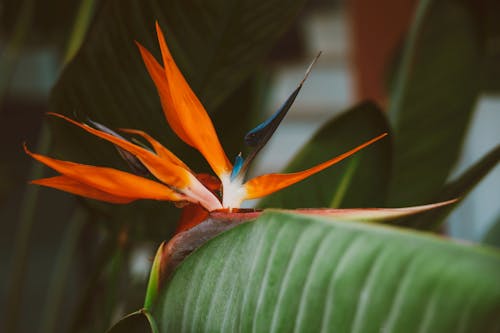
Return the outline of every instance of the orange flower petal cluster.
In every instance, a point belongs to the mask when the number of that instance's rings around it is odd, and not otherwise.
[[[49,113],[71,123],[87,132],[105,140],[134,156],[155,178],[151,179],[109,168],[85,165],[56,159],[32,153],[25,147],[26,152],[34,158],[60,173],[59,176],[35,180],[34,184],[51,187],[85,197],[120,204],[124,204],[140,199],[146,199],[185,202],[201,206],[208,212],[223,208],[239,208],[243,200],[260,198],[296,183],[333,165],[386,136],[386,132],[349,151],[304,171],[287,174],[269,174],[256,177],[245,182],[243,172],[237,172],[236,178],[232,175],[233,167],[221,145],[211,120],[202,104],[190,87],[175,62],[169,50],[162,32],[157,22],[156,27],[162,58],[163,66],[141,44],[137,43],[145,65],[157,89],[166,119],[171,128],[184,142],[198,150],[205,158],[220,181],[222,196],[219,197],[211,186],[192,171],[174,154],[145,132],[133,129],[121,129],[122,132],[142,137],[149,143],[152,149],[135,144],[119,136],[70,119],[60,114]],[[198,209],[195,215],[204,215]]]

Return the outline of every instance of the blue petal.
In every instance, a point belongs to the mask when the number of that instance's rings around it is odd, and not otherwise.
[[[244,138],[246,144],[251,147],[264,146],[274,133],[292,105],[302,86],[303,85],[299,85],[292,93],[281,107],[269,118],[247,133]]]
[[[318,54],[309,66],[302,80],[297,87],[291,94],[280,108],[269,118],[250,131],[246,134],[244,140],[247,145],[253,147],[264,146],[271,137],[276,130],[279,125],[284,118],[294,102],[297,96],[309,74],[313,66],[321,54],[321,51]]]
[[[236,156],[230,178],[232,182],[237,176],[238,176],[242,168],[244,160],[242,157],[241,152]]]
[[[242,172],[245,172],[251,162],[272,136],[284,118],[294,102],[313,66],[321,54],[320,51],[309,66],[303,78],[295,90],[290,95],[281,107],[269,118],[247,133],[244,139],[247,146],[254,147],[252,152],[248,155],[243,164],[242,168]]]

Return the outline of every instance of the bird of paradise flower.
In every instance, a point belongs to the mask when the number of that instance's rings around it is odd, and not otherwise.
[[[90,133],[114,144],[122,155],[135,169],[152,175],[154,177],[146,177],[110,168],[86,165],[52,158],[31,152],[24,146],[26,153],[35,159],[58,172],[58,176],[34,180],[32,183],[57,189],[85,197],[117,204],[125,204],[140,199],[148,199],[170,201],[188,205],[187,215],[179,230],[190,228],[200,222],[209,212],[239,209],[244,200],[260,198],[292,185],[325,169],[383,138],[388,134],[384,133],[338,156],[304,171],[286,174],[275,173],[258,176],[249,180],[245,180],[245,175],[251,162],[270,138],[296,98],[310,70],[310,66],[303,80],[279,110],[269,119],[248,133],[244,141],[254,149],[245,159],[240,154],[236,157],[234,166],[229,160],[220,143],[211,120],[200,101],[191,89],[175,62],[168,48],[162,31],[156,22],[157,34],[163,62],[163,67],[141,44],[137,44],[147,70],[157,88],[164,114],[169,125],[181,140],[198,150],[204,157],[217,177],[215,182],[211,176],[195,173],[173,153],[145,132],[133,129],[120,129],[121,132],[142,137],[150,144],[152,148],[131,142],[103,125],[91,121],[87,124],[78,122],[60,114],[52,113],[48,114],[64,119]],[[431,205],[394,209],[331,210],[322,211],[334,215],[357,218],[367,216],[374,218],[381,217],[407,215],[439,206],[445,203]],[[301,210],[307,213],[319,213],[319,210]]]

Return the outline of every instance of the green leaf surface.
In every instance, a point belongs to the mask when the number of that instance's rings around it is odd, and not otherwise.
[[[107,333],[157,333],[158,331],[156,324],[153,318],[150,313],[145,310],[140,310],[126,316],[117,322],[112,328],[107,331]]]
[[[464,199],[469,192],[494,168],[500,163],[500,144],[496,147],[458,177],[444,186],[438,195],[433,198],[433,202],[438,202],[457,198]],[[418,216],[406,218],[405,220],[396,222],[399,224],[425,230],[434,229],[440,226],[458,203],[438,208],[424,213]]]
[[[446,180],[459,155],[463,139],[476,102],[481,84],[482,47],[476,20],[463,2],[451,0],[439,1],[426,0],[419,3],[416,18],[411,29],[391,98],[389,113],[393,127],[395,145],[393,174],[388,205],[401,206],[425,203],[439,192]]]
[[[391,138],[387,137],[345,160],[299,183],[267,197],[260,202],[259,207],[288,208],[321,207],[331,207],[335,208],[344,207],[381,207],[384,202],[390,175],[391,151]],[[388,124],[382,111],[373,103],[365,102],[354,107],[334,118],[322,127],[314,136],[300,151],[286,168],[284,172],[292,172],[304,170],[341,154],[370,139],[385,132],[389,132]]]
[[[268,211],[254,222],[245,223],[215,238],[197,250],[180,265],[161,295],[158,306],[153,312],[160,332],[316,332],[468,332],[498,332],[498,316],[500,312],[500,252],[484,247],[460,244],[430,235],[377,225],[343,221],[272,211]]]

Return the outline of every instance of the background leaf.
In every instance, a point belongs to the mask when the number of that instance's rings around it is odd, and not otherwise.
[[[437,195],[433,198],[432,202],[439,202],[457,198],[464,199],[467,195],[500,161],[500,144],[477,162],[458,177],[444,186]],[[406,218],[405,220],[395,222],[399,225],[409,226],[419,229],[434,229],[438,227],[443,223],[445,219],[459,203],[456,203],[449,206],[439,208],[429,211],[417,216]]]
[[[391,97],[389,112],[394,131],[395,148],[393,176],[389,199],[389,205],[400,206],[426,203],[429,199],[436,195],[445,182],[458,157],[465,132],[479,93],[481,76],[482,47],[478,33],[478,26],[472,14],[466,7],[463,2],[450,0],[442,1],[427,0],[419,2],[416,18],[409,35],[402,61]]]
[[[259,207],[297,208],[312,207],[381,207],[384,203],[390,175],[391,151],[391,138],[387,137],[353,156],[297,184],[267,197],[260,202]],[[286,168],[284,172],[291,172],[303,170],[325,161],[354,147],[384,132],[389,132],[388,124],[382,111],[373,103],[365,102],[350,109],[325,124],[301,150]]]
[[[489,248],[463,245],[423,234],[369,224],[337,221],[278,212],[266,212],[257,221],[243,224],[210,241],[195,252],[182,263],[161,295],[161,301],[153,313],[157,321],[160,332],[195,332],[201,329],[219,332],[314,332],[322,330],[340,332],[443,332],[495,332],[498,328],[498,315],[500,311],[500,253]]]

